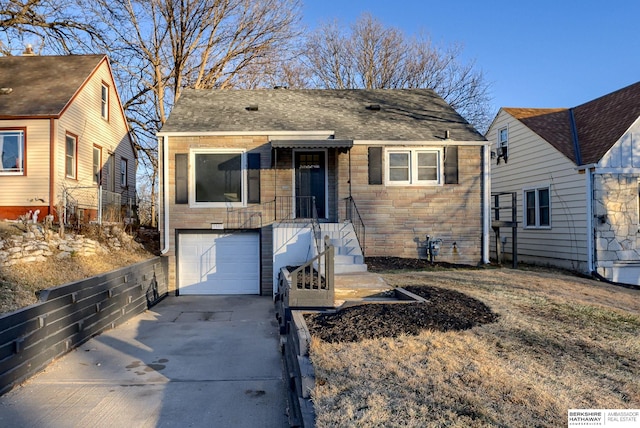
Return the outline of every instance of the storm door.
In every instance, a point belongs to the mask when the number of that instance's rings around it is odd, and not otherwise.
[[[316,151],[308,152],[299,151],[295,153],[295,208],[296,218],[313,218],[313,213],[312,209],[314,199],[317,212],[318,218],[326,218],[326,153],[323,151]]]

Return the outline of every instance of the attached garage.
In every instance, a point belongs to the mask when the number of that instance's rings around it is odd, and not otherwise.
[[[260,294],[260,241],[258,232],[210,233],[183,233],[178,233],[178,293],[182,295],[253,294]]]

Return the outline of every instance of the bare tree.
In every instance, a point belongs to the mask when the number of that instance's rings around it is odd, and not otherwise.
[[[486,129],[492,117],[488,84],[484,78],[482,71],[476,69],[474,62],[461,62],[462,47],[458,45],[442,48],[433,45],[430,38],[424,36],[408,37],[398,29],[386,27],[371,15],[363,14],[347,31],[335,21],[319,27],[308,37],[305,52],[305,62],[312,76],[312,85],[334,89],[357,88],[377,89],[388,88],[431,88],[444,99],[466,119],[480,130]]]
[[[0,55],[10,55],[23,52],[27,45],[32,45],[35,51],[43,51],[66,54],[89,49],[93,42],[100,40],[101,36],[92,22],[81,15],[75,4],[75,0],[0,0]]]
[[[290,45],[299,35],[297,28],[300,10],[299,0],[84,0],[84,10],[101,20],[103,34],[109,36],[104,48],[110,54],[120,86],[123,103],[133,130],[143,166],[154,176],[150,183],[155,183],[158,170],[156,133],[166,121],[173,105],[179,98],[183,88],[220,89],[236,87],[255,87],[270,80],[275,74],[276,64],[283,61]]]

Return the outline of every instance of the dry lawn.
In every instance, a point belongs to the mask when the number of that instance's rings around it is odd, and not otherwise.
[[[75,256],[60,260],[52,258],[44,262],[37,262],[15,265],[8,267],[0,267],[0,314],[10,312],[37,302],[36,292],[43,289],[60,285],[104,273],[148,259],[154,256],[151,252],[144,250],[129,250],[122,248],[105,254],[90,256]],[[20,225],[15,223],[0,222],[0,239],[18,233],[22,233]]]
[[[313,395],[318,427],[438,427],[442,426],[463,427],[558,427],[567,425],[567,410],[574,408],[640,409],[640,291],[557,273],[487,269],[383,273],[383,277],[394,286],[427,285],[458,291],[480,300],[499,316],[498,321],[463,331],[445,331],[424,330],[416,336],[404,335],[395,338],[369,339],[351,343],[328,343],[313,337],[310,353],[316,372],[316,388]]]

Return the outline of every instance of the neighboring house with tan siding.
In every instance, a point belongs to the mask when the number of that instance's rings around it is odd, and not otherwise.
[[[108,59],[105,55],[38,56],[0,57],[0,219],[15,219],[29,212],[39,210],[39,220],[50,214],[57,215],[64,198],[68,221],[93,221],[98,213],[98,186],[103,188],[103,215],[125,213],[129,205],[136,206],[136,155]]]
[[[562,267],[590,274],[595,273],[613,281],[640,285],[640,222],[639,209],[640,161],[640,82],[573,108],[542,109],[538,108],[501,108],[487,133],[487,139],[494,144],[493,150],[498,156],[491,174],[493,192],[515,192],[517,196],[518,220],[517,237],[517,257],[519,261]],[[506,259],[513,256],[513,238],[510,227],[500,229]],[[492,239],[492,252],[497,247]]]
[[[432,90],[264,90],[184,90],[159,135],[161,180],[160,224],[163,253],[170,258],[170,289],[179,294],[275,294],[276,278],[281,267],[303,264],[315,254],[313,226],[317,222],[324,236],[329,235],[337,249],[336,273],[367,271],[363,256],[393,256],[424,259],[427,236],[441,246],[435,260],[476,265],[488,261],[489,148],[485,139]]]

